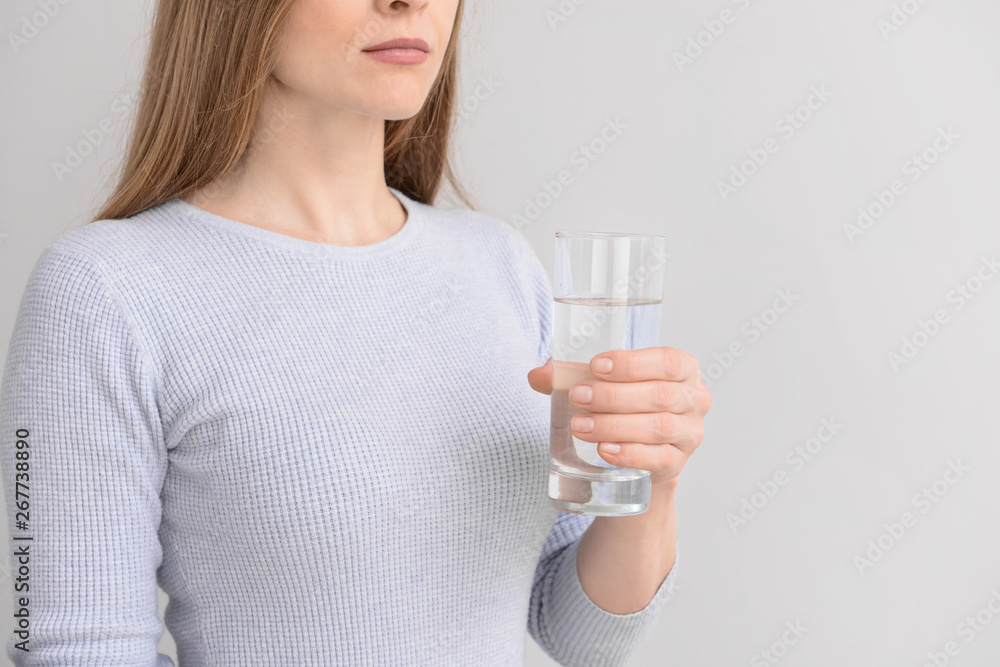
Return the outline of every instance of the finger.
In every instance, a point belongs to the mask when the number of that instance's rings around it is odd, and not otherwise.
[[[685,351],[670,347],[652,347],[636,350],[613,350],[596,355],[591,361],[590,365],[592,373],[600,380],[627,382],[650,380],[663,380],[677,382],[682,382],[695,375],[698,370],[698,362],[694,357]],[[611,360],[611,369],[607,370],[604,359]]]
[[[631,442],[616,443],[620,449],[616,452],[607,452],[603,446],[598,446],[598,452],[605,461],[619,467],[655,471],[673,468],[682,463],[686,455],[675,446],[668,444],[661,444],[655,445]]]
[[[671,443],[681,447],[695,447],[701,438],[701,421],[667,412],[630,414],[604,413],[594,413],[586,412],[573,416],[570,425],[572,434],[584,441],[593,442],[605,441],[618,442],[635,442],[649,444]]]
[[[677,414],[685,413],[696,408],[695,389],[686,383],[655,380],[638,382],[614,382],[592,381],[582,382],[573,386],[569,394],[570,402],[575,406],[588,411],[607,413],[637,413],[670,412]]]
[[[540,393],[551,395],[552,389],[552,376],[553,370],[551,356],[543,366],[534,368],[529,371],[527,376],[530,387]]]

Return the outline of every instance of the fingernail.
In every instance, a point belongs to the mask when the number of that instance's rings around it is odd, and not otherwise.
[[[572,429],[578,432],[582,432],[583,433],[592,431],[594,422],[592,417],[578,415],[573,417],[571,425]]]
[[[610,373],[613,366],[612,360],[606,356],[593,361],[592,367],[595,372],[604,373]]]
[[[601,447],[602,451],[612,454],[620,452],[620,444],[616,443],[601,443]]]
[[[571,401],[572,400],[579,403],[588,403],[592,400],[593,392],[591,386],[579,384],[573,387],[570,394]]]

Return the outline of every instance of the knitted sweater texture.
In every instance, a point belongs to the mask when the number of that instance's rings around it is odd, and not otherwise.
[[[6,641],[6,654],[18,665],[175,665],[157,646],[166,625],[175,640],[180,667],[328,665],[523,665],[527,633],[563,665],[621,665],[650,631],[673,588],[675,567],[646,608],[626,616],[607,612],[587,598],[576,569],[577,547],[592,517],[560,512],[546,501],[550,398],[529,388],[525,374],[552,354],[552,293],[547,273],[524,237],[491,215],[424,205],[392,189],[409,214],[400,232],[368,246],[335,246],[303,240],[212,214],[177,197],[124,220],[102,220],[64,232],[43,250],[30,274],[8,347],[0,394],[0,459],[7,512],[14,610],[27,609]],[[158,585],[170,597],[163,621],[157,616]]]

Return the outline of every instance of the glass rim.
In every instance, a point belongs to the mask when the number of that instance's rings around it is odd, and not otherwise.
[[[594,238],[609,237],[635,239],[659,239],[666,240],[667,236],[661,235],[633,234],[613,232],[555,232],[556,238],[576,237],[579,238]]]

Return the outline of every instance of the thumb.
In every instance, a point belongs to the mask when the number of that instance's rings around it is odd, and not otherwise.
[[[553,370],[551,355],[544,365],[533,369],[528,372],[527,378],[531,388],[540,393],[550,395],[552,391],[552,378]]]

